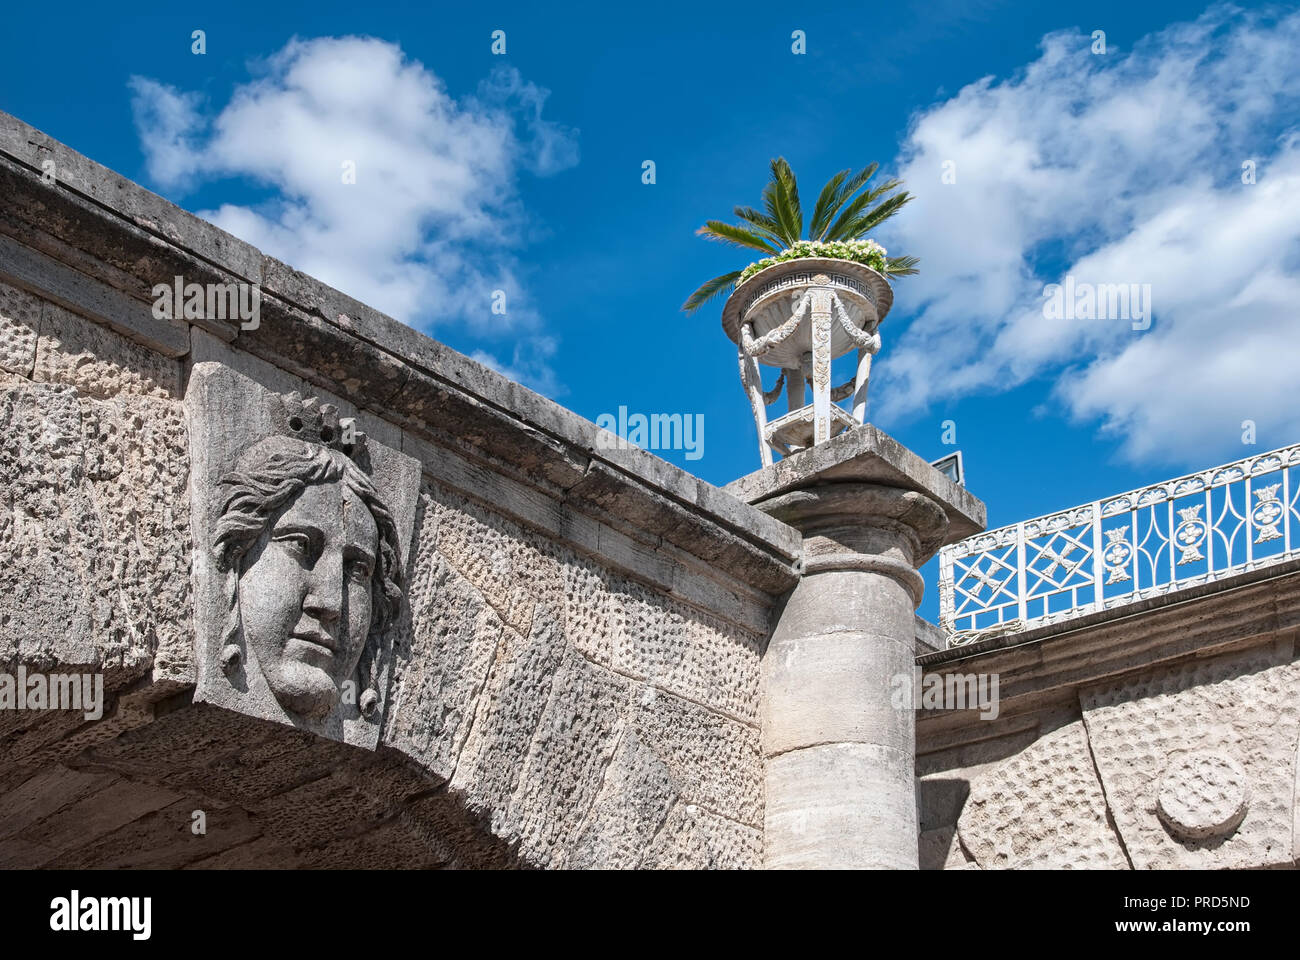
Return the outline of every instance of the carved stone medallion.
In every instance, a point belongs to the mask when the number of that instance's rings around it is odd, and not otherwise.
[[[1249,803],[1249,789],[1247,777],[1240,764],[1225,754],[1199,751],[1184,755],[1171,762],[1160,784],[1158,794],[1158,810],[1161,820],[1174,835],[1184,839],[1197,840],[1226,835],[1236,829],[1246,814]]]

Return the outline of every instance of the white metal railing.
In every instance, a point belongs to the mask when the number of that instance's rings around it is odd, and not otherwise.
[[[1300,459],[1298,444],[977,535],[940,550],[940,620],[951,648],[987,636],[1077,617],[1300,556],[1300,486],[1292,474]]]

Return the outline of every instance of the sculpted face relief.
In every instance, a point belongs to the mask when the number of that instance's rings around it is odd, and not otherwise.
[[[370,631],[372,610],[371,583],[377,562],[378,528],[366,505],[340,481],[306,487],[264,533],[248,558],[240,580],[240,606],[245,637],[272,692],[285,709],[311,717],[324,716],[338,701],[345,681],[353,677]]]
[[[229,614],[222,635],[221,666],[238,689],[260,677],[286,713],[313,720],[323,719],[343,702],[373,720],[379,705],[376,658],[379,639],[396,612],[401,599],[398,534],[392,517],[369,477],[351,457],[365,441],[343,443],[334,409],[290,396],[290,416],[284,417],[282,431],[249,447],[221,480],[213,547],[219,569],[225,572]]]

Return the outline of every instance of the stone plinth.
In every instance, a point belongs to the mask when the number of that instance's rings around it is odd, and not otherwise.
[[[918,824],[915,793],[915,725],[911,699],[896,696],[900,689],[910,690],[914,659],[915,611],[924,590],[918,569],[944,544],[983,527],[984,506],[923,461],[869,425],[736,482],[731,488],[803,534],[803,574],[784,606],[763,659],[763,748],[766,792],[764,863],[769,868],[918,868]]]

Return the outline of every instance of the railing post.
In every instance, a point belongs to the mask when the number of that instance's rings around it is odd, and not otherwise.
[[[1018,615],[1022,623],[1028,620],[1027,609],[1027,575],[1026,571],[1025,526],[1023,521],[1017,524],[1016,537]]]
[[[1103,582],[1105,570],[1105,563],[1103,559],[1101,501],[1093,501],[1092,508],[1093,559],[1094,597],[1094,610],[1099,611],[1103,609],[1104,602],[1103,591]]]
[[[1215,530],[1212,502],[1212,494],[1213,488],[1211,484],[1207,483],[1205,493],[1206,527],[1207,531],[1206,540],[1206,551],[1207,581],[1215,579],[1214,574],[1214,553],[1213,549]]]
[[[1167,541],[1169,548],[1169,580],[1171,584],[1177,580],[1176,561],[1177,542],[1175,537],[1177,526],[1174,520],[1174,498],[1171,490],[1167,490]],[[1153,588],[1157,585],[1153,580]]]
[[[1283,494],[1282,503],[1283,509],[1283,518],[1284,552],[1289,554],[1292,546],[1291,530],[1292,526],[1292,512],[1290,486],[1290,467],[1286,466],[1282,472]]]
[[[1244,503],[1243,508],[1245,528],[1246,565],[1244,569],[1251,570],[1253,562],[1252,509],[1251,505],[1252,485],[1252,477],[1248,469],[1244,486]]]
[[[939,580],[940,602],[940,627],[950,633],[955,629],[955,586],[953,582],[953,545],[946,545],[940,549],[940,565]]]

